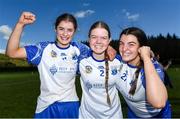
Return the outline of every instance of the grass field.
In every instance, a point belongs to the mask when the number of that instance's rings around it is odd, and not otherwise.
[[[19,118],[32,117],[35,109],[37,96],[39,95],[39,83],[38,74],[36,73],[28,72],[18,73],[14,73],[10,72],[12,73],[6,73],[0,74],[0,113],[0,117],[8,117],[15,118],[13,117]]]
[[[172,112],[173,117],[180,117],[180,91],[179,93],[180,89],[180,66],[177,68],[172,68],[168,69],[168,73],[170,77],[173,84],[173,89],[168,89],[168,94],[170,102],[172,106],[173,114]]]
[[[39,82],[38,73],[36,72],[18,72],[14,73],[13,72],[9,73],[0,73],[0,117],[3,118],[10,118],[8,117],[15,118],[32,118],[35,110],[37,97],[39,94]],[[173,111],[173,115],[171,115],[175,118],[180,117],[180,94],[178,90],[180,90],[180,69],[176,68],[170,68],[169,70],[168,68],[168,73],[170,76],[172,80],[174,88],[172,89],[168,89],[170,103],[172,104]],[[124,117],[126,117],[126,106],[124,102],[125,101],[122,101],[122,105]],[[81,97],[81,89],[78,81],[77,84],[77,88],[78,96]]]

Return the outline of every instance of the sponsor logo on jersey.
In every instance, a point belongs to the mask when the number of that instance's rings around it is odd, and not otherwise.
[[[61,53],[60,55],[62,58],[62,60],[67,60],[67,55],[65,53]]]
[[[116,68],[112,68],[111,74],[114,75],[118,74],[117,73],[117,69]]]
[[[98,66],[98,69],[104,69],[104,66]]]
[[[100,89],[105,88],[105,85],[100,83],[95,83],[91,84],[88,80],[88,82],[85,83],[87,84],[85,84],[88,90],[92,89],[90,88],[95,88]]]
[[[66,54],[65,53],[61,53],[60,56],[66,56]]]
[[[91,73],[92,71],[92,67],[88,65],[89,66],[85,66],[86,73]]]

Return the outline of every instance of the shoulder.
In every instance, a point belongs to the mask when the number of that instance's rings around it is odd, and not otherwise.
[[[74,46],[75,47],[79,47],[83,45],[85,45],[79,42],[73,41],[69,43],[71,44],[70,45]]]
[[[163,71],[163,67],[156,59],[152,59],[152,62],[154,66],[157,71],[160,70],[158,71]]]
[[[53,44],[53,42],[45,41],[47,42],[39,42],[35,44],[27,45],[25,46],[26,50],[28,47],[28,49],[35,48],[41,49],[44,48],[49,44]]]
[[[73,45],[71,46],[76,47],[80,50],[84,50],[88,51],[89,49],[90,48],[86,45],[80,42],[76,42],[74,41],[69,44],[71,45]]]
[[[94,61],[91,56],[86,56],[88,57],[80,58],[79,61],[80,63],[87,62],[93,62]]]
[[[121,55],[117,54],[116,53],[115,59],[121,61],[122,63],[122,59]]]

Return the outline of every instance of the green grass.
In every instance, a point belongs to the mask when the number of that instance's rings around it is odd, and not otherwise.
[[[180,68],[169,68],[168,71],[168,73],[171,79],[173,86],[173,88],[172,89],[168,88],[168,94],[170,102],[172,106],[173,114],[172,112],[173,117],[180,117],[180,91],[179,93],[180,89]]]
[[[11,73],[0,73],[0,117],[3,118],[10,118],[8,117],[15,118],[29,118],[33,117],[35,111],[37,98],[39,94],[39,89],[40,85],[38,73],[36,72],[18,72],[14,73],[10,72]],[[172,89],[168,89],[168,91],[169,99],[173,109],[173,115],[171,115],[175,118],[180,117],[180,92],[179,94],[180,86],[180,68],[171,68],[167,70],[170,77],[171,77],[174,88]],[[124,117],[127,117],[126,114],[127,107],[124,101],[121,96],[121,98],[123,113]],[[81,88],[79,82],[79,78],[78,78],[76,83],[78,96],[81,97]]]
[[[27,72],[24,72],[20,73],[6,73],[0,74],[0,113],[0,117],[14,117],[18,118],[33,117],[34,111],[35,109],[37,96],[39,95],[39,82],[38,75],[37,73]]]

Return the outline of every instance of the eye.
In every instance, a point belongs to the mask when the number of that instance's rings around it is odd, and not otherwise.
[[[98,37],[94,35],[92,35],[91,34],[90,39],[96,39]]]
[[[68,32],[73,32],[75,30],[71,29],[67,29]]]
[[[136,45],[135,43],[130,43],[129,46],[132,47]]]
[[[124,43],[120,42],[119,41],[119,45],[122,45]]]
[[[108,40],[108,37],[106,36],[102,37],[101,38],[101,39],[106,40]]]
[[[64,29],[65,28],[59,27],[58,26],[58,30],[63,31]]]

